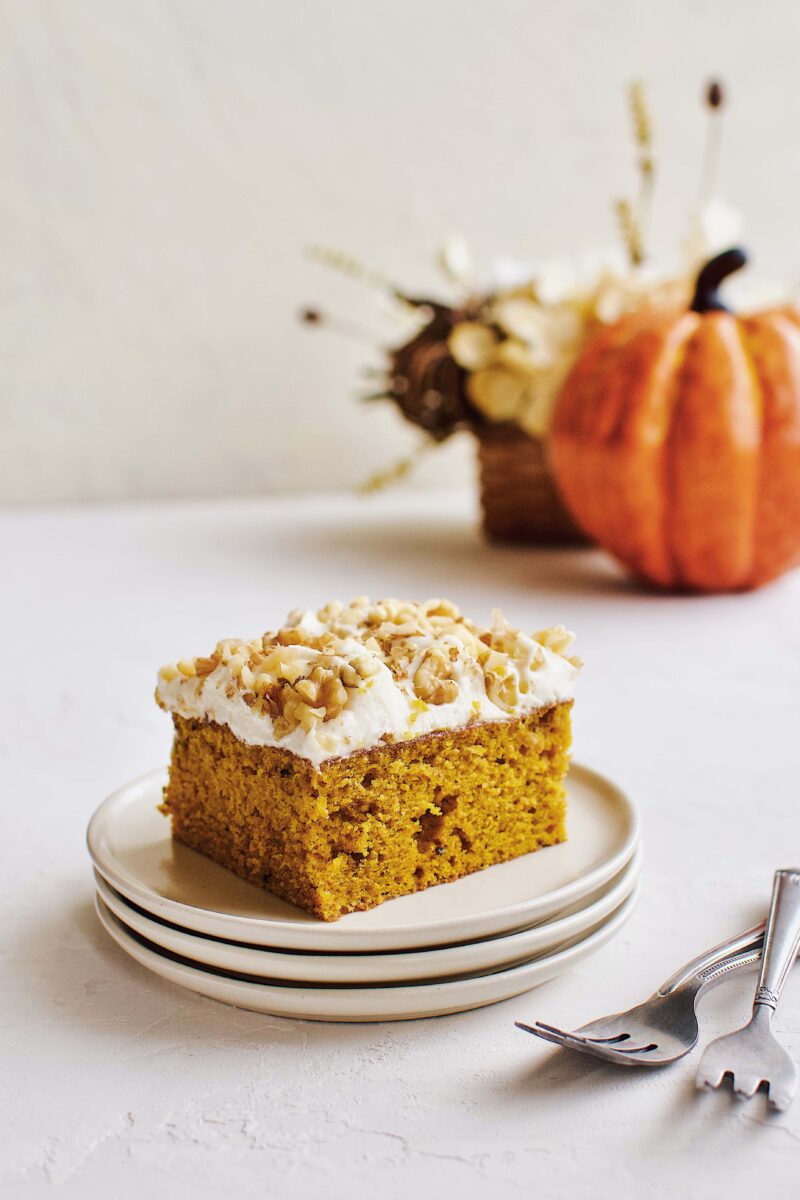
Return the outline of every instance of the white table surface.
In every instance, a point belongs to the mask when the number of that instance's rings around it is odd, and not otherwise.
[[[0,743],[3,765],[2,888],[2,1194],[6,1197],[347,1197],[462,1196],[564,1198],[732,1197],[759,1192],[766,1176],[773,1196],[799,1194],[800,1101],[784,1116],[768,1116],[761,1097],[747,1104],[692,1089],[697,1055],[660,1074],[628,1074],[550,1048],[513,1028],[515,1017],[578,1022],[641,999],[681,962],[763,912],[774,867],[800,862],[800,572],[754,595],[708,598],[649,596],[627,583],[599,552],[536,552],[485,547],[465,498],[391,493],[367,502],[344,497],[148,506],[5,515],[0,519],[3,631]],[[209,649],[221,635],[258,633],[280,621],[289,607],[364,594],[449,597],[482,620],[496,604],[526,628],[560,621],[575,629],[586,666],[576,707],[576,755],[626,784],[643,809],[646,844],[643,896],[638,910],[619,939],[561,979],[493,1008],[436,1020],[360,1026],[297,1022],[238,1011],[164,983],[124,957],[95,921],[83,830],[95,806],[114,787],[167,759],[170,723],[152,702],[155,671],[164,660]],[[704,1000],[701,1025],[706,1038],[740,1022],[747,1014],[753,976],[730,981]],[[800,969],[790,981],[776,1024],[787,1046],[800,1058]]]

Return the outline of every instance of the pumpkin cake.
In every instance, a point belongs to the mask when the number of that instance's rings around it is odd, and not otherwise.
[[[359,598],[346,607],[335,602],[316,612],[294,611],[279,631],[250,641],[222,640],[210,656],[182,660],[160,670],[156,694],[159,705],[172,713],[175,732],[169,779],[161,809],[172,818],[173,836],[241,876],[327,921],[565,840],[565,776],[568,765],[572,692],[580,662],[567,654],[573,637],[560,626],[526,637],[496,613],[487,629],[463,618],[451,602],[435,599],[422,604]]]

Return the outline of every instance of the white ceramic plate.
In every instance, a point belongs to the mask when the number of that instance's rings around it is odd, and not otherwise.
[[[129,903],[95,872],[97,890],[103,902],[126,926],[158,947],[203,965],[238,973],[296,982],[360,984],[426,980],[517,965],[598,928],[630,895],[639,877],[640,855],[638,851],[614,881],[561,915],[559,919],[529,929],[491,939],[448,947],[385,954],[373,953],[357,955],[280,951],[209,938],[157,920]]]
[[[618,874],[631,857],[639,839],[639,819],[633,803],[615,784],[589,769],[573,764],[568,781],[568,841],[446,884],[439,885],[327,923],[249,883],[172,839],[168,820],[157,811],[167,770],[156,771],[120,789],[102,804],[88,825],[88,848],[97,870],[117,891],[156,917],[201,934],[275,948],[324,952],[395,951],[464,942],[521,929],[545,920],[600,888]]]
[[[216,1000],[250,1010],[276,1015],[328,1021],[389,1021],[435,1016],[473,1009],[513,997],[559,975],[596,951],[614,936],[629,917],[638,897],[638,887],[608,921],[592,934],[554,953],[504,971],[437,982],[361,987],[282,984],[276,981],[257,981],[182,961],[147,944],[123,925],[96,895],[96,908],[102,924],[119,946],[140,964],[169,981]]]

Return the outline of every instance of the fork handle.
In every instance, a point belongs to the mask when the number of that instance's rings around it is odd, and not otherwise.
[[[800,872],[796,869],[779,869],[774,875],[772,895],[764,939],[761,971],[753,1005],[753,1012],[763,1006],[775,1010],[785,983],[800,946]]]
[[[693,981],[701,985],[707,980],[706,972],[712,972],[718,966],[733,956],[741,952],[750,951],[759,946],[766,925],[762,922],[738,935],[725,941],[697,956],[671,976],[658,990],[657,995],[668,995],[683,985]]]
[[[697,989],[698,996],[726,979],[730,975],[751,966],[759,965],[762,957],[762,938],[744,950],[699,972],[692,983]]]

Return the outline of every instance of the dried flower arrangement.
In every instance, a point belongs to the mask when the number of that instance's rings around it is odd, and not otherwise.
[[[508,285],[478,292],[466,247],[452,241],[442,252],[440,266],[460,295],[453,303],[413,298],[341,253],[317,249],[311,252],[319,260],[359,280],[387,289],[402,311],[413,315],[417,325],[410,339],[387,351],[381,389],[364,399],[390,401],[426,435],[416,454],[368,480],[364,490],[379,489],[407,474],[418,454],[465,428],[478,439],[485,530],[494,539],[557,542],[584,540],[561,504],[547,466],[545,446],[555,402],[566,376],[592,332],[633,310],[689,304],[698,265],[733,234],[728,227],[715,239],[711,226],[731,222],[724,209],[711,200],[719,155],[724,94],[720,84],[712,81],[704,92],[708,126],[699,190],[681,268],[668,274],[658,273],[649,262],[648,237],[656,170],[653,130],[644,88],[639,82],[629,86],[629,101],[636,153],[638,187],[635,199],[617,199],[614,210],[625,251],[624,263],[596,262],[580,276],[561,263],[547,264]],[[302,314],[305,322],[345,331],[346,322],[337,321],[314,309]]]

